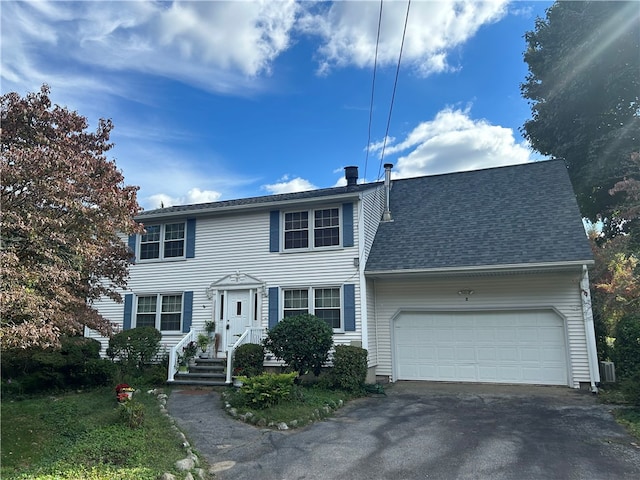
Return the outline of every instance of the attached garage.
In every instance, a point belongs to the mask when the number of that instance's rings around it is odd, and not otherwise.
[[[401,312],[392,320],[393,350],[396,380],[464,381],[477,382],[564,385],[569,384],[565,322],[555,310],[515,310],[511,311]]]
[[[596,391],[599,375],[588,276],[588,270],[594,261],[564,161],[553,160],[506,167],[389,181],[384,183],[389,209],[378,226],[365,267],[367,306],[364,335],[376,376],[381,380],[414,380],[562,385]]]

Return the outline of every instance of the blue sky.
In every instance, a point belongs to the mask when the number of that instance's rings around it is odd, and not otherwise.
[[[408,2],[384,0],[378,54],[371,128],[369,133],[370,105],[380,1],[333,2],[253,1],[17,2],[1,1],[1,91],[24,94],[38,90],[43,83],[50,85],[52,101],[85,115],[94,129],[98,118],[111,118],[115,125],[110,156],[124,173],[126,183],[140,186],[139,203],[145,208],[230,199],[343,185],[343,166],[358,165],[361,180],[373,181],[379,177],[381,161],[393,163],[395,178],[435,174],[528,162],[541,159],[524,141],[518,130],[532,113],[518,90],[528,71],[522,58],[525,32],[533,30],[536,16],[542,17],[552,2],[412,1],[384,158],[381,158]]]

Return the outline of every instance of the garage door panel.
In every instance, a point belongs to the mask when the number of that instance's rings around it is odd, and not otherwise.
[[[540,354],[540,348],[531,348],[523,347],[519,349],[520,353],[520,359],[524,362],[533,362],[537,364],[542,361]]]
[[[510,312],[444,312],[403,314],[396,318],[394,325],[394,338],[397,379],[418,380],[469,381],[503,383],[567,384],[566,350],[563,320],[552,311],[532,311]]]
[[[487,347],[479,346],[476,351],[477,351],[477,358],[479,362],[483,362],[496,361],[498,357],[496,349],[493,347]]]
[[[456,350],[456,359],[463,362],[468,361],[475,363],[476,359],[476,352],[475,348],[471,347],[458,347]]]
[[[497,350],[498,356],[498,360],[502,362],[510,362],[508,361],[514,362],[519,360],[519,354],[517,348],[513,347],[498,347]]]

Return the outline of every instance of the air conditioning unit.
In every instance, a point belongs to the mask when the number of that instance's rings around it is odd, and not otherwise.
[[[613,383],[616,381],[615,374],[615,366],[613,362],[604,361],[600,361],[599,366],[601,381],[608,383]]]

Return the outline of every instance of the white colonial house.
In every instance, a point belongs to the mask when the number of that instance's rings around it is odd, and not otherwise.
[[[154,326],[163,333],[163,344],[171,355],[169,381],[175,381],[175,356],[182,346],[204,330],[206,321],[215,321],[220,344],[215,357],[231,359],[233,350],[243,342],[259,342],[267,329],[289,315],[309,312],[327,321],[333,327],[335,344],[359,345],[368,350],[369,378],[383,381],[414,380],[560,385],[594,388],[599,381],[588,279],[593,260],[564,162],[556,160],[489,169],[391,181],[391,165],[386,165],[385,182],[357,183],[357,167],[346,167],[347,186],[334,188],[159,209],[141,213],[137,219],[145,225],[146,233],[128,239],[135,258],[122,305],[106,299],[95,304],[100,313],[124,329],[145,325]],[[88,330],[87,335],[96,337],[106,346],[107,340]],[[276,360],[268,356],[265,365],[277,365]]]

